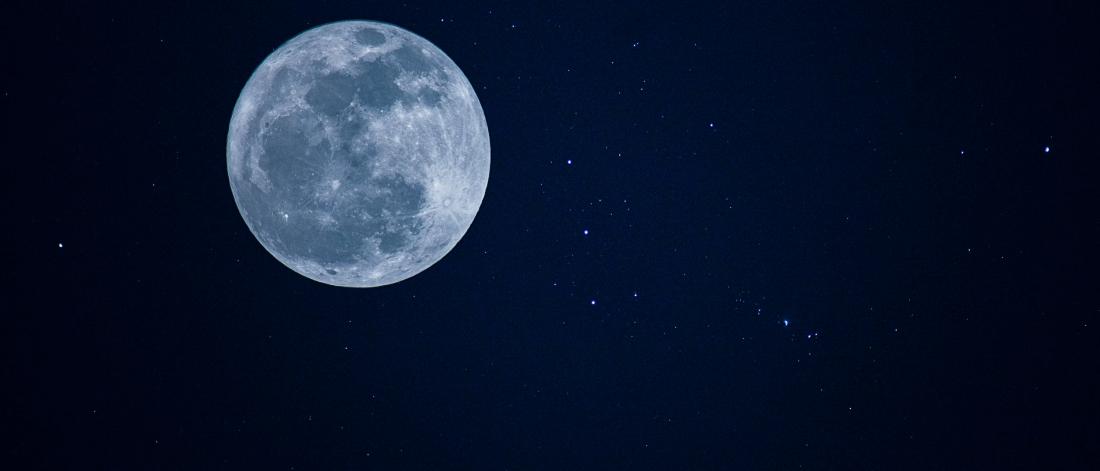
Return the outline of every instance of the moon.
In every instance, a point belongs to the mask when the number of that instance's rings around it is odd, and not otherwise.
[[[230,187],[242,218],[261,245],[281,263],[305,277],[330,285],[350,287],[375,287],[399,282],[426,270],[450,252],[471,226],[486,191],[490,167],[490,141],[484,113],[473,88],[457,64],[429,41],[394,25],[370,21],[346,21],[319,26],[298,35],[270,54],[251,75],[234,107],[228,133],[227,162]]]

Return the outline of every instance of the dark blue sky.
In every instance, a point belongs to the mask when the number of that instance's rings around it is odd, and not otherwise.
[[[83,2],[11,6],[0,89],[9,153],[9,278],[6,288],[0,449],[10,469],[552,469],[1096,469],[1098,370],[1096,91],[1093,9],[1070,2],[969,3],[887,2],[559,3],[389,3],[329,1],[240,4],[168,2],[126,6]],[[252,71],[273,49],[307,28],[347,18],[396,23],[434,42],[462,68],[482,101],[492,142],[492,173],[484,203],[469,233],[443,261],[405,282],[377,289],[344,289],[318,284],[284,268],[255,241],[236,210],[226,177],[225,140],[233,104]]]

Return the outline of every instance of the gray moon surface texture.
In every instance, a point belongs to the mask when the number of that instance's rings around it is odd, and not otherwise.
[[[227,142],[227,164],[231,190],[244,221],[265,249],[286,266],[311,279],[335,286],[372,287],[394,283],[418,274],[444,257],[459,241],[473,222],[487,188],[490,168],[490,141],[484,113],[472,86],[457,65],[429,41],[393,25],[368,21],[347,21],[318,26],[295,37],[270,54],[253,73],[241,93],[232,115]]]

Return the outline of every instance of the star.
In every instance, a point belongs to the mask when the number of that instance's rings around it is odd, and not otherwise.
[[[787,327],[790,325],[789,320],[785,319],[782,321],[784,326]]]
[[[1045,154],[1046,153],[1050,153],[1051,152],[1051,148],[1049,146],[1045,146],[1043,150]]]

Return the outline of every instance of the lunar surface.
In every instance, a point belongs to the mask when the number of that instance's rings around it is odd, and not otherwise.
[[[260,64],[243,89],[232,114],[227,145],[227,161],[230,184],[237,206],[246,224],[265,249],[286,266],[311,279],[335,286],[370,287],[394,283],[418,274],[444,257],[468,230],[484,196],[490,171],[490,142],[483,110],[469,81],[452,60],[427,40],[396,26],[368,21],[350,21],[325,25],[306,31],[278,48]]]

